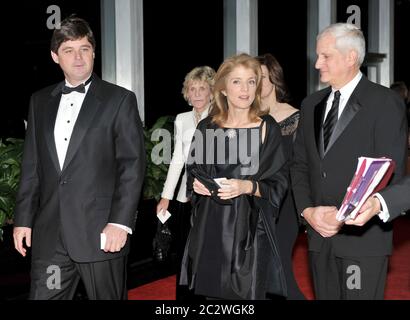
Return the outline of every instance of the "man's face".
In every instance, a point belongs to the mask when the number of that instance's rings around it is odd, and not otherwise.
[[[89,77],[92,72],[93,68],[95,54],[92,46],[86,37],[76,40],[69,40],[62,43],[59,48],[57,53],[51,52],[52,57],[55,63],[59,64],[64,73],[66,78],[69,83],[75,86],[81,83]]]
[[[320,72],[320,80],[325,83],[329,84],[333,87],[337,89],[341,88],[348,80],[353,65],[349,53],[343,54],[335,48],[336,40],[331,34],[324,34],[317,43],[316,51],[317,55],[317,60],[315,66]]]

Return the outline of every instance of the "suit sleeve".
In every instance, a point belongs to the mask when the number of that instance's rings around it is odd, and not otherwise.
[[[36,126],[34,113],[35,97],[32,95],[29,109],[27,130],[25,138],[21,168],[19,188],[17,192],[14,219],[14,225],[18,227],[27,227],[32,228],[34,218],[39,206],[39,192],[38,157],[36,139]]]
[[[120,224],[134,229],[138,204],[144,178],[146,162],[142,124],[139,116],[137,102],[135,94],[129,91],[121,102],[115,121],[114,136],[115,141],[114,145],[115,149],[116,168],[117,174],[115,190],[113,198],[109,222]]]
[[[375,153],[377,157],[387,157],[393,159],[396,163],[396,167],[393,178],[391,182],[394,183],[400,180],[405,175],[407,159],[407,134],[408,126],[406,118],[405,107],[404,103],[393,93],[386,95],[386,99],[378,113],[378,116],[376,121],[374,142],[375,144]]]
[[[178,182],[181,172],[185,162],[183,144],[183,126],[181,117],[178,115],[175,121],[174,131],[175,143],[174,151],[170,165],[168,169],[167,177],[164,186],[161,197],[172,200],[176,186]]]
[[[389,221],[390,221],[399,216],[401,212],[405,211],[410,209],[410,176],[407,176],[400,181],[400,182],[389,187],[378,193],[384,198],[387,205],[390,216]]]
[[[295,141],[294,146],[294,153],[292,162],[291,167],[291,182],[296,205],[298,214],[302,213],[305,208],[314,206],[314,203],[311,197],[310,190],[309,176],[309,172],[306,149],[305,140],[305,114],[303,104],[302,106],[300,119]]]

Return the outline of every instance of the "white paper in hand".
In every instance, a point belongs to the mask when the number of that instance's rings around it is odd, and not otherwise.
[[[103,250],[104,250],[106,242],[106,237],[105,233],[101,233],[100,236],[100,249]]]
[[[171,216],[170,212],[167,210],[166,209],[165,214],[164,216],[163,210],[161,211],[157,214],[158,219],[163,223],[165,223]]]
[[[214,181],[222,188],[226,188],[227,186],[228,185],[224,185],[220,182],[223,181],[227,180],[227,178],[223,177],[221,178],[214,178]]]

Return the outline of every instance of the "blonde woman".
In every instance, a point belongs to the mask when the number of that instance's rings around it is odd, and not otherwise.
[[[189,106],[192,106],[192,110],[187,112],[178,114],[175,121],[175,143],[173,155],[168,171],[167,176],[162,193],[162,197],[157,206],[157,213],[164,213],[168,208],[171,200],[173,199],[175,190],[186,161],[193,135],[198,122],[208,116],[209,108],[213,98],[212,93],[215,71],[210,66],[203,66],[192,69],[186,76],[183,85],[182,93]],[[177,212],[173,213],[177,220],[176,223],[177,227],[176,234],[177,265],[179,266],[190,226],[190,217],[191,209],[189,199],[186,195],[186,173],[184,173],[181,181],[179,190],[176,198],[177,202]],[[177,286],[177,300],[184,300],[186,295],[184,289]]]
[[[286,295],[286,285],[274,235],[274,219],[287,186],[287,180],[284,171],[286,162],[281,143],[282,139],[279,127],[272,117],[260,109],[261,71],[259,61],[246,54],[242,54],[226,59],[215,76],[214,103],[211,114],[199,124],[192,143],[187,165],[188,177],[188,191],[192,196],[192,225],[184,255],[181,274],[181,284],[189,284],[196,294],[209,298],[226,299],[266,299],[271,294]]]

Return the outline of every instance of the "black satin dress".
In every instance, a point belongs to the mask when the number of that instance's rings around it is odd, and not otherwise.
[[[222,205],[214,201],[211,204],[207,219],[205,230],[205,237],[200,258],[196,279],[195,294],[210,297],[229,299],[242,299],[231,288],[229,281],[230,263],[232,259],[232,250],[230,249],[234,235],[233,225],[238,216],[239,209],[244,199],[238,198],[233,199],[233,205]],[[216,177],[223,177],[239,179],[244,179],[240,172],[242,164],[240,163],[229,164],[230,150],[228,147],[225,151],[225,164],[216,164],[215,169]],[[224,129],[225,132],[235,132],[235,136],[239,137],[247,141],[247,148],[250,149],[251,141],[251,132],[254,131],[259,137],[259,127],[255,128],[243,129]],[[258,274],[264,280],[267,276],[266,270]],[[239,144],[238,142],[233,151],[234,152],[238,150]],[[229,138],[226,138],[227,145],[229,145]]]
[[[209,197],[193,194],[193,223],[187,244],[183,263],[182,282],[187,281],[197,295],[222,299],[266,299],[268,293],[277,293],[286,295],[286,283],[274,234],[274,213],[276,207],[278,213],[280,203],[287,187],[286,161],[282,148],[282,139],[279,127],[269,115],[265,119],[267,126],[267,135],[262,146],[260,128],[234,129],[222,129],[226,131],[235,131],[234,135],[238,137],[236,145],[230,145],[224,150],[225,162],[216,161],[217,153],[216,151],[213,165],[187,165],[188,173],[199,172],[211,180],[220,177],[255,180],[259,182],[259,186],[262,197],[242,195],[232,199],[231,203],[220,203],[215,196]],[[251,175],[243,174],[243,168],[250,167],[238,161],[230,163],[229,158],[238,153],[241,144],[245,142],[250,153],[258,152],[259,166],[258,173]],[[229,133],[225,139],[229,142]],[[255,135],[260,138],[255,141]],[[194,141],[191,146],[195,146]]]

